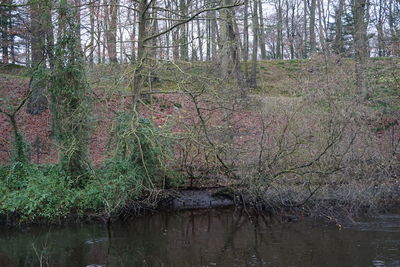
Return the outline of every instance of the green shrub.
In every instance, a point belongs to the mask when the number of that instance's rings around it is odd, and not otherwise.
[[[67,172],[63,171],[61,164],[51,165],[36,165],[20,162],[16,162],[7,166],[0,167],[0,214],[10,214],[20,222],[56,222],[71,215],[80,216],[87,214],[104,215],[111,216],[133,203],[150,200],[146,203],[154,203],[155,198],[145,198],[149,196],[154,196],[158,189],[165,186],[165,176],[175,174],[165,169],[165,162],[169,154],[168,143],[162,131],[147,119],[141,118],[135,122],[130,114],[122,113],[117,117],[116,126],[113,130],[109,148],[113,152],[101,168],[89,171],[87,182],[83,186],[77,187]]]
[[[145,118],[141,118],[137,119],[129,113],[120,113],[117,117],[116,127],[112,130],[110,146],[112,153],[111,159],[106,162],[106,168],[110,177],[131,175],[143,177],[143,185],[153,187],[154,182],[160,182],[165,175],[165,168],[164,164],[168,153],[168,145],[166,139],[161,131],[149,120]]]
[[[74,193],[62,175],[60,175],[60,170],[58,166],[51,166],[43,167],[25,164],[17,163],[10,166],[2,168],[8,170],[1,172],[5,175],[2,181],[2,196],[0,204],[0,211],[3,213],[11,213],[17,215],[21,221],[28,221],[45,220],[50,221],[67,215],[74,203]]]

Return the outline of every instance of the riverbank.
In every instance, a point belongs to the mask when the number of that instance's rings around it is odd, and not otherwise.
[[[286,222],[299,222],[309,217],[320,219],[326,223],[340,226],[353,224],[361,217],[375,216],[382,213],[388,213],[400,210],[400,187],[398,181],[388,190],[368,202],[362,202],[358,199],[333,198],[334,194],[338,195],[339,191],[330,190],[331,198],[321,199],[321,192],[314,192],[300,202],[294,202],[293,199],[276,203],[276,196],[271,195],[256,199],[246,188],[234,187],[223,187],[179,189],[170,189],[157,192],[159,198],[153,202],[149,202],[147,198],[130,202],[111,213],[102,213],[90,211],[82,211],[78,214],[66,213],[61,216],[54,216],[50,218],[37,217],[33,220],[21,217],[17,213],[0,214],[0,225],[9,227],[35,225],[65,225],[87,223],[114,223],[157,213],[172,213],[187,210],[202,210],[231,207],[243,211],[249,215],[274,217],[277,221]],[[379,190],[378,186],[370,189],[369,194],[377,194]],[[356,192],[347,191],[348,194],[355,194]]]
[[[196,182],[208,187],[225,187],[231,190],[227,194],[236,204],[278,214],[282,209],[325,218],[350,217],[365,210],[372,212],[397,204],[399,196],[398,185],[400,174],[400,138],[398,85],[392,75],[399,70],[397,59],[369,61],[371,97],[366,100],[357,95],[350,59],[343,60],[316,58],[309,60],[260,62],[258,73],[261,82],[259,87],[251,91],[246,99],[241,99],[236,86],[216,76],[215,66],[186,64],[182,63],[178,70],[167,64],[161,70],[157,88],[145,88],[139,107],[141,115],[131,112],[132,97],[128,89],[129,79],[120,76],[120,69],[132,67],[128,65],[111,65],[87,66],[90,86],[90,118],[86,120],[89,133],[79,175],[69,175],[61,158],[68,159],[68,150],[63,150],[52,128],[52,114],[48,109],[39,115],[25,113],[24,100],[29,89],[29,78],[13,73],[0,74],[0,99],[4,112],[0,114],[0,209],[12,223],[58,223],[96,218],[106,221],[110,218],[134,214],[139,210],[157,210],[159,202],[171,198],[169,189],[196,188]],[[7,114],[14,116],[16,127],[12,127],[12,120]],[[175,83],[164,78],[174,76]],[[324,72],[329,65],[330,72]]]

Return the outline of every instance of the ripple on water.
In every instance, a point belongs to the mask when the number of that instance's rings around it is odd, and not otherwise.
[[[351,229],[360,231],[377,232],[385,232],[400,233],[400,215],[392,214],[389,214],[385,215],[381,215],[366,221],[360,222],[349,228]]]

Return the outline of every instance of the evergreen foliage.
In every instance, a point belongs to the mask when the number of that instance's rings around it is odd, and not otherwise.
[[[72,182],[74,186],[82,186],[87,178],[90,167],[88,155],[89,121],[88,114],[90,110],[90,103],[87,90],[88,86],[85,75],[83,56],[79,46],[79,38],[73,10],[65,0],[60,2],[60,19],[59,24],[62,29],[59,36],[55,50],[54,68],[51,79],[50,91],[52,100],[53,127],[61,153],[61,165],[67,176]]]

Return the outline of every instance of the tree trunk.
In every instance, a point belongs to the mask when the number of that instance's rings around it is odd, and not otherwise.
[[[367,18],[368,8],[367,0],[352,0],[352,10],[354,21],[354,30],[353,34],[354,42],[354,48],[356,63],[356,82],[358,93],[364,97],[368,97],[368,92],[366,72],[366,61],[368,56],[367,35],[366,27],[367,23],[366,18]]]
[[[283,22],[282,5],[282,1],[280,0],[278,0],[275,6],[277,13],[277,34],[276,53],[276,58],[279,59],[283,59]]]
[[[217,59],[217,55],[218,37],[218,33],[217,16],[216,11],[212,11],[211,14],[212,19],[211,20],[211,37],[210,35],[211,41],[211,57],[213,61],[216,61]]]
[[[290,49],[291,59],[294,59],[295,57],[295,50],[294,46],[295,38],[295,4],[292,4],[291,25],[291,29],[290,42]]]
[[[140,98],[141,89],[144,81],[143,76],[143,71],[147,62],[147,49],[145,45],[144,41],[146,37],[146,30],[148,22],[148,0],[141,0],[138,4],[139,13],[138,28],[138,38],[137,57],[136,68],[135,68],[133,85],[132,92],[133,101],[132,106],[133,111],[136,112],[138,103]]]
[[[102,24],[100,19],[99,18],[101,15],[100,7],[96,7],[95,10],[96,10],[97,20],[96,19],[97,35],[96,43],[97,51],[97,62],[99,65],[102,61],[102,52],[101,47],[102,29]]]
[[[316,0],[311,0],[310,15],[310,29],[309,27],[310,33],[310,53],[312,54],[316,52],[316,36],[315,27],[316,9]]]
[[[326,40],[325,32],[325,28],[323,22],[324,13],[323,6],[323,1],[319,0],[318,1],[318,14],[319,14],[318,18],[318,22],[319,28],[318,26],[319,32],[319,40],[321,48],[325,56],[326,54],[327,56],[328,51],[326,48],[325,40]]]
[[[287,41],[289,44],[289,50],[291,47],[290,48],[291,41],[290,28],[289,19],[290,21],[289,13],[290,9],[288,0],[286,0],[286,10],[285,19],[286,35]]]
[[[43,11],[45,9],[44,0],[40,0],[38,1],[32,2],[30,9],[31,25],[31,53],[32,57],[31,62],[34,72],[32,77],[31,88],[31,95],[28,100],[27,107],[27,112],[34,115],[40,114],[46,110],[48,106],[48,101],[45,95],[46,86],[46,82],[43,76],[43,71],[46,67],[45,46],[46,40],[45,38],[46,34],[44,29],[45,21],[45,17]]]
[[[84,60],[78,35],[81,35],[77,26],[77,14],[71,3],[65,0],[61,0],[59,11],[59,31],[57,37],[57,44],[55,50],[55,60],[50,89],[52,100],[52,118],[54,130],[60,150],[60,164],[68,183],[75,187],[83,187],[87,181],[90,162],[88,155],[88,142],[89,138],[88,115],[90,111],[88,100],[87,84],[84,72]]]
[[[308,9],[307,4],[307,0],[303,0],[303,53],[303,58],[307,58],[308,56],[308,42],[307,25],[307,11]]]
[[[158,31],[158,26],[157,13],[155,7],[155,5],[156,1],[153,1],[152,4],[152,8],[151,17],[153,18],[151,21],[151,35],[153,35],[157,33]],[[160,38],[153,38],[151,41],[151,46],[152,46],[151,50],[151,54],[153,58],[157,58],[157,54],[158,50],[157,48],[158,40]]]
[[[394,3],[394,0],[390,0],[389,5],[389,18],[388,18],[390,34],[391,44],[391,54],[396,56],[400,56],[400,32],[399,25],[396,25],[396,16],[400,11],[400,0],[397,0],[397,10],[395,9],[396,7],[396,0]]]
[[[54,47],[54,37],[52,17],[53,2],[50,0],[45,0],[44,17],[44,26],[43,24],[45,34],[46,36],[46,51],[47,57],[49,61],[50,68],[53,69],[54,65],[53,51]]]
[[[180,30],[179,28],[175,28],[172,32],[173,53],[173,58],[175,61],[180,59],[180,37]],[[175,17],[173,18],[178,19],[179,19],[178,12],[178,8],[176,4],[176,8],[174,11]]]
[[[248,64],[247,64],[249,57],[249,29],[248,18],[249,12],[248,14],[249,4],[249,0],[244,0],[244,20],[243,39],[243,44],[242,55],[244,63],[244,75],[246,82],[247,83],[249,79],[248,70]]]
[[[335,34],[334,47],[334,51],[338,54],[340,54],[344,52],[343,35],[342,16],[343,16],[344,2],[346,0],[339,0],[338,6],[335,11]]]
[[[382,0],[379,0],[379,7],[375,6],[376,29],[377,33],[378,51],[378,55],[381,57],[387,56],[386,55],[385,42],[384,37],[385,39],[384,28],[384,22],[383,5]]]
[[[266,60],[267,58],[266,50],[265,37],[264,19],[263,16],[263,9],[262,1],[260,0],[258,1],[259,7],[259,18],[260,22],[259,27],[259,43],[261,54],[261,59]]]
[[[74,5],[76,6],[72,7],[75,9],[76,22],[75,29],[77,32],[77,37],[76,35],[77,41],[78,45],[79,44],[78,48],[80,52],[84,51],[82,49],[81,30],[81,12],[80,10],[82,5],[81,0],[74,0]]]
[[[221,65],[223,78],[227,79],[232,76],[236,81],[241,91],[241,97],[246,99],[247,95],[247,87],[244,83],[242,75],[240,69],[239,46],[238,37],[237,39],[234,25],[234,21],[235,17],[233,9],[224,9],[220,11],[221,13],[221,39],[223,40],[222,44],[221,59]],[[233,0],[224,0],[224,5],[233,5]]]
[[[204,60],[203,45],[203,40],[202,36],[203,34],[201,24],[201,20],[199,19],[196,20],[197,24],[197,31],[199,38],[198,38],[199,56],[200,61],[202,61]],[[198,4],[199,2],[200,1],[196,1],[196,8],[198,11],[199,7]]]
[[[90,30],[90,35],[89,54],[89,62],[92,66],[94,63],[94,49],[95,45],[94,44],[95,26],[94,2],[93,2],[89,4],[89,12]]]
[[[258,44],[259,37],[258,32],[259,25],[258,24],[258,5],[257,0],[253,0],[253,13],[254,11],[253,18],[253,39],[252,60],[251,76],[250,81],[250,88],[256,88],[257,86],[256,70],[257,66],[257,62]]]
[[[1,37],[2,58],[2,63],[7,64],[9,63],[9,48],[10,34],[10,30],[11,28],[9,24],[10,18],[11,8],[6,6],[0,6],[0,28],[2,39]],[[4,4],[9,5],[13,4],[11,0],[6,0]]]
[[[110,63],[118,63],[117,54],[117,45],[116,41],[117,31],[117,25],[118,7],[119,1],[117,0],[110,0],[110,4],[109,5],[105,7],[107,11],[107,14],[106,19],[108,20],[107,41],[107,47]]]
[[[184,61],[189,61],[189,57],[188,38],[188,32],[187,28],[188,26],[187,24],[183,24],[180,28],[180,59]],[[188,5],[187,0],[179,0],[180,18],[181,19],[185,19],[187,18],[188,10]]]
[[[205,14],[207,14],[206,29],[206,60],[209,61],[211,60],[211,17],[211,12],[209,11]]]
[[[132,30],[131,35],[130,34],[131,48],[131,55],[130,62],[133,63],[136,61],[136,44],[135,40],[136,36],[136,24],[137,12],[133,10]],[[134,8],[136,8],[136,3],[134,3]]]

